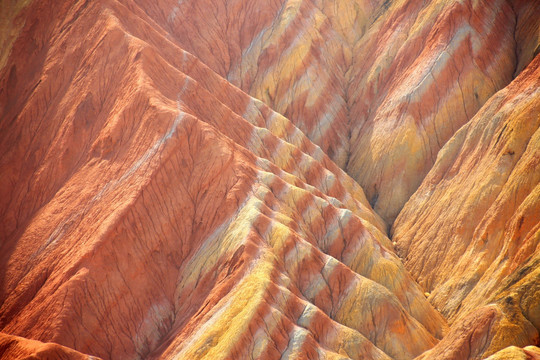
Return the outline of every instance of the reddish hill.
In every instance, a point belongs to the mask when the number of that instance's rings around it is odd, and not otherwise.
[[[166,29],[174,40],[230,81],[286,116],[363,186],[374,209],[389,223],[393,221],[408,198],[413,194],[435,161],[438,151],[453,134],[472,117],[493,94],[508,84],[532,59],[538,48],[539,8],[538,3],[527,1],[387,1],[351,0],[327,1],[320,0],[298,1],[173,1],[161,0],[159,4],[141,3],[141,7]]]
[[[2,358],[17,359],[55,359],[63,360],[65,359],[88,360],[97,359],[94,357],[85,355],[68,348],[56,344],[46,343],[42,343],[38,341],[22,338],[15,336],[0,333],[0,354]]]
[[[499,2],[488,8],[482,2],[354,1],[114,1],[1,1],[0,114],[0,358],[207,359],[281,358],[372,359],[534,357],[538,349],[538,203],[539,60],[538,55],[539,4],[525,1]],[[392,224],[392,241],[386,232]]]
[[[466,126],[460,129],[440,152],[436,163],[417,192],[408,202],[394,224],[394,238],[407,267],[423,287],[431,292],[430,301],[451,320],[461,319],[469,312],[491,302],[497,304],[477,310],[458,324],[482,317],[478,312],[490,312],[497,320],[481,329],[486,337],[485,352],[490,354],[503,347],[513,345],[525,346],[539,342],[540,315],[539,259],[540,225],[540,56],[535,59],[507,88],[497,93]],[[432,355],[425,358],[436,358]]]

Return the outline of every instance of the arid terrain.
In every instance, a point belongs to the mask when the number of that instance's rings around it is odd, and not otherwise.
[[[0,359],[311,359],[540,360],[540,0],[0,0]]]

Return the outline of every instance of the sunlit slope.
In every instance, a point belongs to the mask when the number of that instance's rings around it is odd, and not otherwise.
[[[431,293],[430,300],[453,323],[451,333],[473,333],[471,327],[482,326],[481,333],[487,334],[479,354],[490,353],[511,345],[524,346],[534,344],[538,340],[540,296],[539,280],[540,232],[540,86],[540,57],[538,57],[507,87],[496,94],[442,149],[435,165],[417,191],[405,206],[394,225],[393,238],[406,266],[422,286]],[[480,325],[484,315],[496,320]],[[430,356],[441,351],[434,349]],[[461,326],[468,321],[470,326]]]
[[[0,325],[4,333],[62,345],[106,359],[139,358],[203,358],[296,357],[372,359],[411,358],[434,346],[445,331],[445,321],[431,306],[391,249],[382,220],[373,212],[360,187],[284,117],[239,90],[168,39],[166,33],[132,3],[104,2],[34,3],[24,10],[29,18],[14,46],[0,79],[11,91],[2,93],[1,146],[5,154],[1,160],[2,265]],[[20,60],[31,41],[35,55]]]
[[[511,82],[536,54],[540,43],[539,3],[527,1],[426,1],[412,0],[390,1],[319,1],[313,0],[245,1],[181,1],[160,0],[158,4],[143,2],[139,4],[179,44],[225,78],[287,117],[340,166],[362,185],[374,209],[389,223],[393,221],[408,198],[412,195],[436,160],[438,151],[459,128],[468,121],[493,94]]]

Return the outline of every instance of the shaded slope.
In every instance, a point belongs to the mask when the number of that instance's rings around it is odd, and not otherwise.
[[[365,54],[353,75],[353,85],[362,90],[351,110],[353,117],[361,121],[353,131],[351,141],[351,159],[347,171],[363,186],[376,211],[391,223],[434,163],[439,150],[456,131],[469,120],[491,95],[511,81],[516,64],[514,31],[515,22],[509,2],[455,1],[399,1],[392,4],[387,14],[376,23],[359,46]]]

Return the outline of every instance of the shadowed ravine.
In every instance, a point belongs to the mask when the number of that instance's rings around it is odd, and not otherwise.
[[[0,0],[0,359],[540,359],[540,3],[534,1],[302,0],[98,0],[94,1]]]

